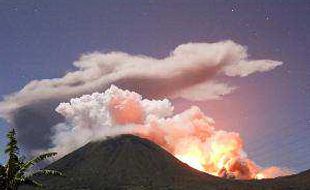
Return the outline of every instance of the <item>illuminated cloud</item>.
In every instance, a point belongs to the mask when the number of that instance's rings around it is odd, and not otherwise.
[[[61,102],[76,97],[94,92],[104,92],[112,83],[124,89],[133,90],[148,98],[183,98],[196,101],[200,101],[214,99],[219,99],[224,95],[231,93],[236,88],[228,85],[226,81],[219,80],[218,77],[223,76],[227,76],[225,80],[229,77],[242,77],[247,76],[256,72],[263,72],[271,70],[283,63],[271,60],[253,60],[249,58],[245,47],[232,41],[223,41],[215,43],[189,43],[180,45],[173,50],[168,56],[160,59],[143,55],[132,55],[122,52],[109,52],[105,53],[97,52],[82,55],[79,60],[73,63],[77,70],[68,73],[60,78],[37,80],[31,81],[19,91],[5,97],[4,101],[0,103],[0,115],[19,129],[19,138],[26,148],[31,149],[43,148],[48,146],[51,133],[51,127],[63,120],[63,117],[54,111],[55,107]],[[37,131],[31,133],[28,131]]]
[[[213,81],[209,81],[207,82],[198,84],[188,88],[178,91],[177,96],[177,97],[181,97],[187,99],[189,99],[195,101],[211,100],[215,100],[222,99],[223,96],[229,94],[235,90],[237,88],[224,83],[222,83]]]
[[[197,169],[218,176],[230,178],[245,179],[273,177],[291,174],[277,167],[272,167],[264,169],[260,167],[247,157],[243,149],[243,141],[238,133],[225,131],[216,129],[213,119],[207,116],[197,107],[190,108],[179,114],[174,114],[172,105],[167,99],[161,100],[152,100],[144,99],[137,93],[122,90],[114,86],[102,93],[95,93],[77,98],[71,99],[69,103],[62,103],[55,109],[66,118],[66,122],[59,124],[56,128],[52,136],[53,147],[49,150],[58,152],[60,157],[65,155],[90,141],[103,139],[109,136],[114,136],[120,134],[134,134],[146,138],[155,142],[164,148],[180,160]]]
[[[224,69],[225,74],[228,76],[237,76],[244,77],[256,72],[264,72],[269,71],[273,69],[278,66],[282,65],[282,62],[273,61],[269,60],[254,60],[252,61],[240,61],[239,63],[231,65],[226,66]]]

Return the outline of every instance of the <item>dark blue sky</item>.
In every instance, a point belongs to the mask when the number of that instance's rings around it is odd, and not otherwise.
[[[108,0],[40,1],[29,0],[25,1],[0,0],[0,95],[5,95],[19,90],[30,81],[37,79],[61,77],[64,73],[73,70],[72,62],[78,59],[81,54],[85,52],[118,50],[134,54],[143,54],[156,57],[163,57],[168,55],[177,45],[188,42],[213,42],[230,39],[247,46],[250,54],[253,58],[271,59],[283,61],[284,65],[271,72],[255,75],[243,80],[233,80],[240,87],[235,93],[220,101],[205,102],[198,104],[206,113],[214,118],[219,126],[227,130],[240,132],[241,136],[245,139],[245,148],[250,157],[263,166],[271,165],[286,166],[298,171],[310,168],[310,62],[310,1],[252,1],[208,1],[204,0],[186,1],[180,0],[172,1],[124,1]],[[4,145],[7,127],[3,120],[0,124],[1,150]],[[182,109],[190,103],[177,100],[177,109]]]

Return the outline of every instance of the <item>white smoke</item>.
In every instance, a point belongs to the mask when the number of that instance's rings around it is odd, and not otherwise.
[[[238,133],[219,130],[215,128],[215,123],[212,118],[205,116],[203,112],[197,107],[192,107],[179,114],[173,114],[173,108],[171,104],[167,99],[161,100],[154,100],[142,99],[141,95],[127,90],[122,90],[114,86],[110,88],[103,93],[95,93],[77,98],[71,99],[70,103],[61,103],[56,110],[66,118],[66,122],[56,126],[52,140],[54,147],[49,150],[58,152],[60,157],[78,148],[88,142],[94,140],[100,140],[110,136],[114,136],[120,134],[134,134],[149,139],[160,145],[180,160],[197,169],[215,175],[226,177],[233,176],[239,179],[249,179],[262,176],[265,177],[272,176],[273,171],[280,173],[281,169],[274,167],[273,169],[263,170],[247,157],[243,149],[243,142]]]
[[[52,138],[52,142],[55,147],[50,150],[58,152],[58,156],[62,156],[80,147],[91,140],[102,139],[108,136],[114,136],[120,134],[133,133],[135,128],[134,123],[138,123],[138,121],[142,121],[142,118],[136,118],[139,117],[151,116],[161,118],[172,115],[173,109],[170,102],[166,99],[162,100],[150,100],[144,99],[137,93],[121,90],[114,86],[105,91],[105,93],[94,93],[91,95],[84,95],[79,98],[70,99],[70,103],[61,103],[56,109],[56,111],[64,116],[68,122],[64,123],[61,123],[55,126],[54,133],[55,134]],[[119,103],[115,108],[126,111],[123,115],[118,112],[118,116],[126,122],[132,120],[132,122],[125,123],[121,126],[113,121],[113,110],[110,108],[113,98],[124,99],[123,105]],[[124,110],[128,108],[131,109],[130,111]],[[133,104],[129,104],[132,100]]]

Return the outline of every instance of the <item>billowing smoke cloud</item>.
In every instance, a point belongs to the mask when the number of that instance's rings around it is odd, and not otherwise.
[[[125,91],[114,86],[102,93],[95,93],[91,95],[83,95],[82,97],[71,99],[69,103],[61,103],[56,110],[66,118],[66,122],[59,124],[56,128],[52,139],[54,147],[49,150],[60,152],[60,157],[92,140],[102,139],[106,137],[121,134],[135,134],[153,141],[160,145],[182,161],[197,169],[211,174],[229,178],[247,179],[258,178],[275,177],[279,175],[287,174],[279,168],[273,167],[266,169],[261,168],[248,158],[243,149],[243,142],[238,133],[219,130],[215,128],[215,124],[212,118],[208,117],[197,107],[193,107],[179,114],[173,114],[173,107],[167,99],[161,100],[153,100],[143,99],[139,94],[125,90]]]
[[[52,126],[64,120],[62,116],[54,112],[55,108],[60,102],[70,100],[71,98],[94,92],[102,92],[108,88],[112,83],[122,88],[133,90],[148,98],[174,98],[179,97],[192,100],[220,99],[224,95],[231,93],[236,88],[223,81],[219,81],[218,76],[239,77],[244,77],[253,73],[269,71],[282,64],[281,62],[270,60],[252,60],[248,58],[246,48],[232,41],[224,41],[216,43],[191,43],[183,44],[177,47],[166,57],[161,59],[140,55],[132,55],[121,52],[116,52],[102,53],[98,52],[82,55],[80,59],[73,63],[77,70],[68,73],[61,78],[38,80],[32,81],[19,91],[5,97],[4,101],[0,103],[0,115],[19,129],[19,139],[25,147],[31,150],[36,149],[44,148],[48,145]]]

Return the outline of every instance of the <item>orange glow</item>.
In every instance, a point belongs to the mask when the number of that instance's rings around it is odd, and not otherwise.
[[[199,108],[194,106],[187,110],[181,113],[168,118],[159,118],[157,115],[147,114],[141,104],[141,100],[132,94],[128,96],[112,97],[109,102],[109,109],[113,122],[118,125],[135,124],[133,132],[135,134],[153,141],[164,148],[181,161],[198,170],[214,175],[226,178],[247,179],[257,178],[258,179],[265,178],[266,175],[259,173],[261,169],[254,162],[247,158],[243,150],[243,142],[239,134],[234,132],[229,132],[215,129],[214,123],[213,119],[206,116]],[[270,170],[266,170],[265,173],[274,173],[275,169]],[[157,110],[159,108],[155,106]]]
[[[114,122],[123,125],[127,124],[136,123],[137,124],[142,123],[143,113],[143,111],[139,103],[133,99],[127,98],[112,98],[110,102],[110,111],[112,114]]]
[[[203,153],[196,147],[192,147],[194,146],[190,147],[189,148],[184,154],[180,155],[175,155],[175,157],[179,159],[181,161],[198,170],[206,172],[205,171],[204,164],[205,161],[203,157]]]
[[[214,175],[225,178],[236,179],[271,178],[283,175],[291,174],[291,172],[277,167],[261,168],[248,158],[243,148],[243,141],[239,134],[235,132],[231,132],[217,129],[214,120],[203,113],[197,106],[193,106],[180,113],[174,113],[172,104],[167,99],[161,100],[152,100],[144,99],[137,93],[119,89],[114,85],[104,93],[96,93],[72,100],[70,103],[61,103],[56,110],[63,115],[75,127],[73,131],[61,130],[57,137],[61,140],[59,144],[63,153],[68,150],[63,149],[65,142],[75,142],[77,134],[82,135],[83,142],[87,139],[105,137],[109,135],[126,134],[133,134],[151,140],[169,152],[181,161],[198,170]],[[69,140],[62,141],[65,135]],[[64,147],[71,150],[71,147]]]
[[[258,173],[255,177],[255,178],[260,180],[261,179],[267,178],[261,173]]]

